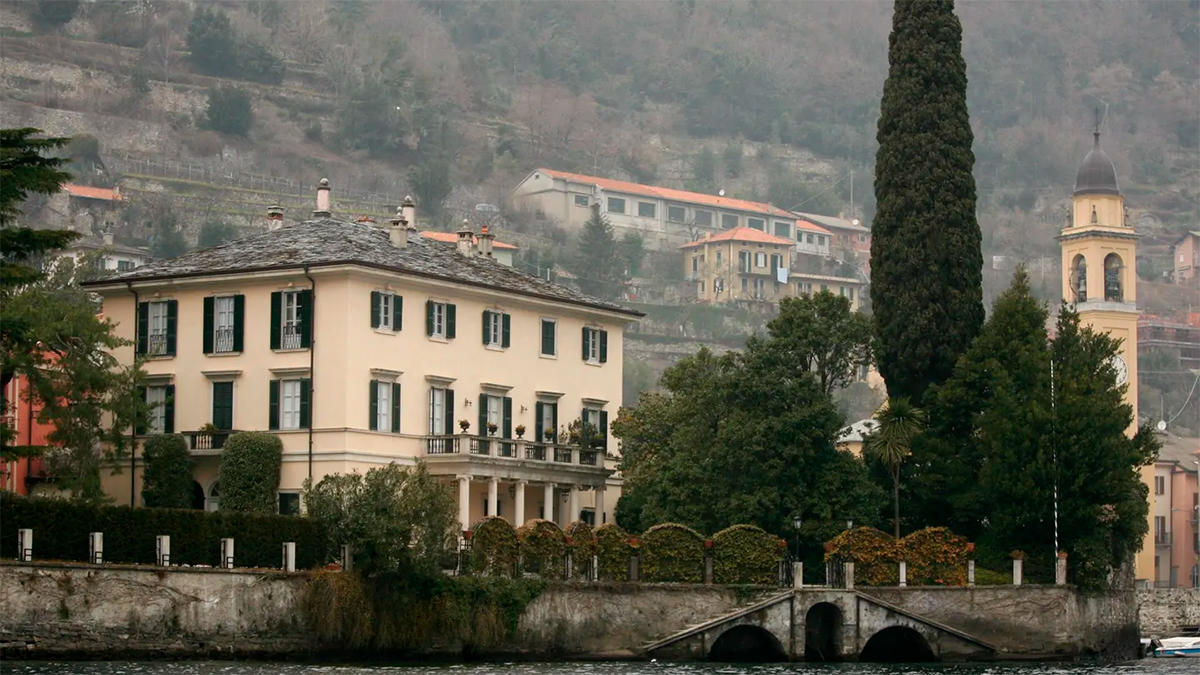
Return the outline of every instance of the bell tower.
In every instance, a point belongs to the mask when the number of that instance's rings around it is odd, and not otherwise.
[[[1133,408],[1134,420],[1126,433],[1131,436],[1137,431],[1137,355],[1137,305],[1136,247],[1138,236],[1129,222],[1117,181],[1114,165],[1100,145],[1100,125],[1093,130],[1094,144],[1079,167],[1067,222],[1059,237],[1062,255],[1062,284],[1064,300],[1076,307],[1082,324],[1107,333],[1121,341],[1119,351],[1112,364],[1116,370],[1118,383],[1127,385],[1125,400]],[[1142,478],[1149,488],[1151,530],[1136,560],[1136,576],[1140,579],[1155,579],[1153,526],[1154,506],[1153,476],[1154,467],[1142,468]]]

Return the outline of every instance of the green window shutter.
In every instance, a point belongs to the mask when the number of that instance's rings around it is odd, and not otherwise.
[[[558,408],[558,402],[551,404],[547,404],[552,406],[551,410],[552,418],[552,427],[555,441],[557,437],[559,427],[557,410]]]
[[[212,423],[218,430],[231,430],[233,426],[233,382],[217,382],[212,385],[213,400]]]
[[[585,326],[582,330],[582,357],[585,361],[588,359],[590,350],[590,330]]]
[[[542,341],[541,346],[541,354],[548,355],[555,355],[555,345],[554,343],[556,323],[544,320],[541,323],[541,337]]]
[[[234,342],[233,347],[234,351],[239,353],[244,351],[244,335],[245,313],[245,296],[240,294],[234,297]]]
[[[164,423],[163,433],[172,435],[175,431],[175,385],[171,384],[165,386]]]
[[[478,420],[477,435],[481,436],[485,436],[488,434],[487,429],[487,410],[488,396],[484,394],[480,394],[478,400]]]
[[[599,359],[600,363],[607,363],[607,349],[608,331],[602,330],[598,332],[600,337],[599,354]]]
[[[214,327],[214,310],[215,298],[210,296],[203,299],[203,354],[212,354],[214,351],[213,337]]]
[[[301,428],[309,428],[311,425],[311,379],[305,378],[300,381],[300,408],[299,412]]]
[[[147,402],[148,388],[144,386],[140,386],[136,388],[140,401],[144,404]],[[145,420],[143,419],[136,422],[134,431],[136,435],[144,435],[146,432]]]
[[[271,322],[269,330],[270,336],[270,349],[277,350],[281,348],[282,321],[282,292],[276,291],[271,294]]]
[[[280,380],[271,380],[269,383],[269,430],[277,430],[280,426]]]
[[[148,351],[149,320],[149,302],[143,302],[138,304],[137,313],[137,355],[146,355]]]
[[[393,326],[394,330],[399,331],[403,329],[403,297],[399,295],[393,295]]]
[[[535,422],[532,429],[532,437],[535,442],[540,442],[544,440],[544,432],[545,428],[544,423],[544,404],[540,401],[535,403]]]
[[[400,423],[401,405],[400,401],[401,391],[401,385],[393,382],[391,390],[392,395],[391,402],[391,429],[392,433],[400,433]]]
[[[310,348],[312,340],[313,306],[313,294],[311,290],[301,290],[298,294],[301,348]]]
[[[448,339],[454,339],[456,336],[456,305],[447,303],[445,306],[445,337]]]
[[[602,409],[599,414],[600,426],[598,430],[600,435],[600,448],[607,449],[608,443],[608,412]]]
[[[369,430],[378,431],[378,389],[376,380],[369,380]]]
[[[511,439],[512,437],[512,399],[509,397],[504,397],[503,402],[503,416],[502,433],[504,438]]]
[[[502,348],[510,348],[510,340],[511,318],[510,314],[504,313],[502,316]]]
[[[490,319],[492,312],[484,310],[482,314],[482,342],[485,346],[489,344],[490,330],[489,332],[490,324]]]
[[[432,301],[426,301],[426,330],[427,336],[433,336],[434,332],[434,307],[435,303]]]
[[[445,418],[444,422],[446,435],[453,435],[455,427],[454,410],[454,403],[455,399],[453,390],[447,389],[445,392]]]
[[[176,354],[177,339],[177,328],[178,306],[177,300],[167,300],[167,354],[173,356]]]
[[[371,326],[373,329],[381,327],[381,318],[380,314],[382,292],[372,291],[370,295],[370,316]]]

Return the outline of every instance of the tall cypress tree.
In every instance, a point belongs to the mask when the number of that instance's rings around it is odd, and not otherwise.
[[[974,159],[966,96],[967,77],[961,50],[961,27],[952,0],[896,0],[889,44],[889,74],[884,86],[877,136],[879,145],[874,182],[877,206],[873,229],[871,277],[875,327],[879,339],[877,361],[891,397],[904,396],[919,404],[929,386],[945,381],[983,324],[981,235],[976,216],[976,188],[972,173]]]

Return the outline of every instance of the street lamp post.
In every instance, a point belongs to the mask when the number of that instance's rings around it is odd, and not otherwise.
[[[800,560],[800,532],[802,525],[802,517],[798,514],[792,517],[792,527],[796,534],[796,561]]]

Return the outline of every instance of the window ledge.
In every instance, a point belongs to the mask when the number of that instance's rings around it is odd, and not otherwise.
[[[447,344],[451,341],[447,338],[439,335],[431,335],[427,336],[429,341],[438,343]]]
[[[498,352],[503,352],[507,351],[507,348],[492,343],[484,345],[486,350]]]
[[[214,352],[205,354],[206,357],[222,358],[225,357],[236,357],[242,355],[243,352],[239,351],[232,351],[228,352]]]
[[[379,334],[392,336],[397,335],[401,332],[395,329],[379,328],[374,328],[372,332]]]
[[[151,361],[168,360],[175,358],[176,354],[161,354],[159,355],[143,355],[146,359]]]
[[[543,359],[552,360],[558,360],[558,354],[549,354],[539,353],[539,358]]]
[[[281,349],[272,349],[271,351],[275,353],[297,353],[309,351],[309,348],[305,347],[299,348]]]
[[[584,360],[585,365],[599,367],[605,364],[597,360]]]

